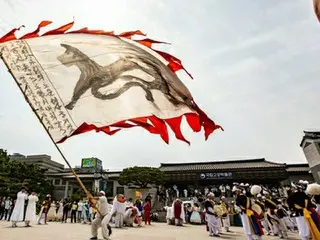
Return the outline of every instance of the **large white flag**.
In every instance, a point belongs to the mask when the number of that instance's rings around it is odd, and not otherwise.
[[[196,105],[190,92],[175,74],[177,70],[184,69],[180,60],[164,52],[154,51],[151,47],[153,43],[160,43],[149,39],[131,40],[134,35],[143,35],[140,31],[128,32],[116,35],[111,32],[91,31],[85,28],[74,32],[65,32],[72,27],[73,22],[39,36],[39,30],[52,22],[44,21],[39,26],[37,30],[18,39],[14,36],[16,28],[0,39],[0,52],[3,60],[14,77],[29,103],[44,125],[55,142],[61,142],[70,136],[92,130],[101,131],[111,135],[123,128],[140,126],[155,134],[159,134],[167,143],[168,137],[167,125],[171,128],[178,139],[188,142],[183,136],[180,129],[181,118],[185,116],[191,128],[197,132],[204,128],[206,138],[216,129],[220,128]]]

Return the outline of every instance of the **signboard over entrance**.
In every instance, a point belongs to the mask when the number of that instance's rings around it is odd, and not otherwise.
[[[83,158],[81,163],[81,167],[84,168],[91,168],[101,170],[102,168],[102,161],[96,158]]]
[[[205,180],[222,179],[232,179],[232,172],[213,172],[209,173],[200,173],[199,177],[201,180]]]

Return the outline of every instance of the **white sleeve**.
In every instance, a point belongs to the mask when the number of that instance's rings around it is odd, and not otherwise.
[[[104,196],[100,196],[102,197],[99,197],[99,201],[102,203],[106,202],[107,200],[108,199]]]
[[[110,214],[111,216],[117,212],[117,203],[113,203]]]
[[[171,216],[169,217],[174,218],[174,202],[172,203],[171,212]]]
[[[210,207],[208,209],[209,212],[214,213],[214,209]]]

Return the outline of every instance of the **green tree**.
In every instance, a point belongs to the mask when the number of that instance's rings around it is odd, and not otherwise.
[[[43,169],[36,165],[32,164],[28,164],[18,161],[11,160],[9,156],[5,150],[0,149],[0,196],[9,196],[14,197],[21,187],[24,186],[30,192],[35,192],[40,194],[40,199],[44,198],[47,193],[52,193],[53,187],[50,181],[46,178],[45,173],[48,169]]]
[[[130,187],[141,188],[146,188],[163,184],[165,180],[165,175],[159,168],[151,167],[141,167],[135,166],[128,168],[124,169],[120,175],[118,180],[121,185],[126,185]]]

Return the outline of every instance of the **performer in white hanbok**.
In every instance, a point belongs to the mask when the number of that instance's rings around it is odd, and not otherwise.
[[[221,220],[220,219],[214,210],[214,205],[213,198],[214,200],[214,195],[211,191],[207,196],[207,200],[204,202],[205,212],[205,218],[207,223],[209,234],[209,236],[219,236],[219,229]]]
[[[122,228],[123,226],[124,217],[125,213],[125,203],[126,199],[125,199],[124,195],[120,194],[118,194],[114,199],[112,208],[110,214],[111,216],[115,215],[115,227],[118,228]]]
[[[101,227],[102,235],[104,240],[109,240],[110,238],[111,232],[111,228],[108,224],[111,218],[109,206],[107,199],[105,196],[105,192],[104,191],[100,191],[98,197],[94,198],[98,201],[96,206],[98,210],[96,218],[92,221],[91,228],[91,232],[92,236],[89,240],[97,240],[98,238],[98,228]]]
[[[166,210],[166,220],[168,225],[174,225],[174,219],[172,217],[173,213],[172,215],[172,207],[170,207],[167,206],[163,208]]]
[[[63,214],[63,207],[64,209],[63,202],[63,198],[58,204],[59,206],[57,214],[57,218],[60,222],[62,220]]]
[[[31,192],[33,193],[28,197],[28,203],[26,211],[25,220],[25,225],[26,227],[30,227],[30,223],[34,224],[35,222],[36,224],[36,203],[39,200],[36,193],[35,192]]]
[[[294,213],[301,240],[308,240],[311,236],[313,240],[314,239],[320,239],[320,223],[319,219],[320,217],[316,210],[316,206],[312,202],[309,196],[305,192],[305,188],[304,184],[300,184],[302,185],[297,185],[298,189],[290,194],[287,200],[289,207]]]
[[[243,194],[243,190],[241,186],[235,186],[236,197],[236,201],[235,201],[237,206],[240,211],[240,215],[245,235],[246,235],[248,240],[253,240],[254,238],[255,237],[260,240],[262,239],[263,232],[261,224],[258,220],[258,217],[256,213],[252,210],[252,206],[251,199],[246,196]]]
[[[124,215],[124,224],[128,227],[133,227],[133,225],[134,221],[137,216],[138,212],[138,209],[134,206],[132,205],[128,207],[127,208]]]
[[[17,227],[17,222],[22,222],[24,217],[25,200],[27,200],[28,196],[25,188],[23,186],[20,191],[19,193],[18,191],[17,197],[14,208],[12,212],[11,217],[10,219],[12,223],[12,227]]]
[[[222,221],[224,227],[226,232],[231,232],[230,229],[230,218],[229,214],[230,212],[230,208],[227,202],[226,203],[226,199],[223,195],[221,198],[220,204],[222,209],[223,209],[223,213],[221,217]]]

